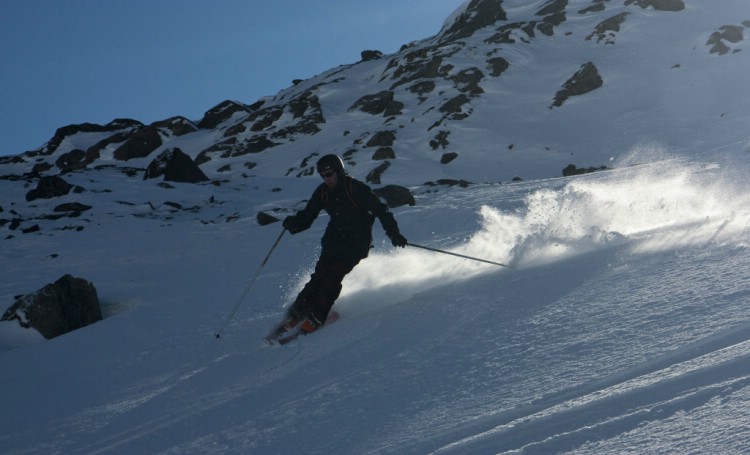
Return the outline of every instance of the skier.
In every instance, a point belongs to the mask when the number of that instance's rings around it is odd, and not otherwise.
[[[288,318],[293,325],[304,320],[301,331],[307,333],[314,331],[325,322],[332,307],[341,292],[343,279],[361,260],[367,257],[372,244],[372,225],[377,217],[394,247],[405,247],[408,240],[401,234],[394,216],[366,184],[347,175],[341,157],[329,153],[319,159],[316,170],[325,181],[316,188],[304,209],[284,219],[282,226],[292,234],[307,230],[323,209],[329,214],[330,219],[321,241],[322,251],[310,279],[299,294],[288,312]]]

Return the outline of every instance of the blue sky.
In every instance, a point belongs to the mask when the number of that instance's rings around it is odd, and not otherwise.
[[[250,104],[262,96],[273,95],[296,79],[308,78],[338,65],[357,62],[363,49],[377,49],[387,53],[396,52],[402,44],[436,34],[447,17],[465,1],[459,0],[132,0],[2,0],[0,8],[0,155],[16,154],[39,147],[52,137],[58,127],[85,122],[105,124],[115,118],[133,118],[146,124],[177,115],[199,120],[205,111],[227,98]]]

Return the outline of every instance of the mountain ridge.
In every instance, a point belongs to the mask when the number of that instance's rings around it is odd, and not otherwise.
[[[245,175],[279,175],[279,170],[258,166],[270,152],[288,160],[284,175],[305,176],[312,174],[310,157],[330,152],[343,155],[354,174],[373,183],[396,183],[414,185],[443,178],[477,179],[458,163],[471,160],[470,144],[459,133],[474,128],[500,142],[497,165],[505,168],[500,176],[485,181],[509,180],[513,177],[532,178],[557,176],[568,163],[586,167],[607,165],[610,151],[596,149],[590,143],[571,144],[553,134],[549,141],[535,143],[530,137],[505,139],[503,128],[483,127],[487,117],[512,119],[513,109],[493,106],[506,100],[526,104],[540,95],[548,99],[543,108],[563,111],[557,117],[576,117],[565,104],[569,96],[578,96],[574,104],[594,106],[613,84],[621,84],[617,89],[632,93],[636,86],[622,86],[622,77],[613,73],[601,55],[620,56],[618,36],[633,40],[635,28],[657,29],[670,15],[697,14],[695,2],[686,4],[681,0],[571,2],[554,0],[524,6],[496,0],[473,0],[459,7],[435,36],[404,45],[398,53],[365,60],[335,68],[250,104],[226,100],[209,109],[200,121],[174,117],[146,125],[136,120],[118,119],[106,125],[81,124],[63,127],[39,150],[0,159],[0,165],[14,173],[54,174],[101,164],[131,164],[143,169],[161,150],[178,147],[196,160],[213,180]],[[745,29],[750,21],[740,18],[717,25],[705,25],[693,34],[708,37],[699,54],[730,57],[743,49]],[[549,160],[536,175],[521,175],[509,169],[520,150]],[[594,46],[562,53],[561,57],[526,68],[527,63],[541,59],[528,53],[544,53],[550,39],[575,43],[569,46],[576,49],[587,42]],[[510,76],[537,79],[532,72],[551,70],[554,75],[532,91],[509,94]],[[426,179],[403,179],[408,167],[391,177],[403,160],[424,159]],[[367,144],[372,137],[385,131],[394,135],[394,140],[373,150]],[[589,149],[579,158],[557,153],[563,143],[572,148]],[[535,123],[549,118],[540,105],[526,112]],[[569,120],[562,125],[551,123],[549,129],[568,129]],[[673,73],[680,70],[680,60],[668,64]],[[317,143],[337,144],[333,150],[326,150]],[[724,60],[711,63],[726,71]],[[642,116],[661,114],[644,110]],[[660,75],[660,84],[672,83]],[[668,50],[676,45],[659,43]],[[588,24],[571,26],[572,20]],[[94,135],[113,133],[103,138]]]

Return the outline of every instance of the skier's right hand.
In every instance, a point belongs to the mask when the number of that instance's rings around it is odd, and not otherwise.
[[[292,234],[296,234],[296,233],[300,232],[300,230],[297,222],[294,216],[287,216],[284,220],[282,224],[284,228]]]

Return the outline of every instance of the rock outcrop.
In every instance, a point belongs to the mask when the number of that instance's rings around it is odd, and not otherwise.
[[[173,148],[164,151],[150,163],[144,176],[144,180],[157,178],[163,176],[165,181],[185,183],[196,183],[210,180],[192,159],[179,148]]]
[[[55,283],[49,284],[34,293],[19,297],[13,305],[5,312],[0,320],[5,321],[17,320],[23,328],[33,328],[40,332],[45,338],[50,339],[99,321],[102,317],[97,291],[93,284],[83,279],[74,277],[68,274],[58,279]]]
[[[580,69],[563,84],[563,88],[556,93],[554,100],[550,108],[562,106],[565,101],[571,96],[575,96],[582,95],[602,87],[603,81],[596,66],[592,62],[588,62],[582,65]]]

